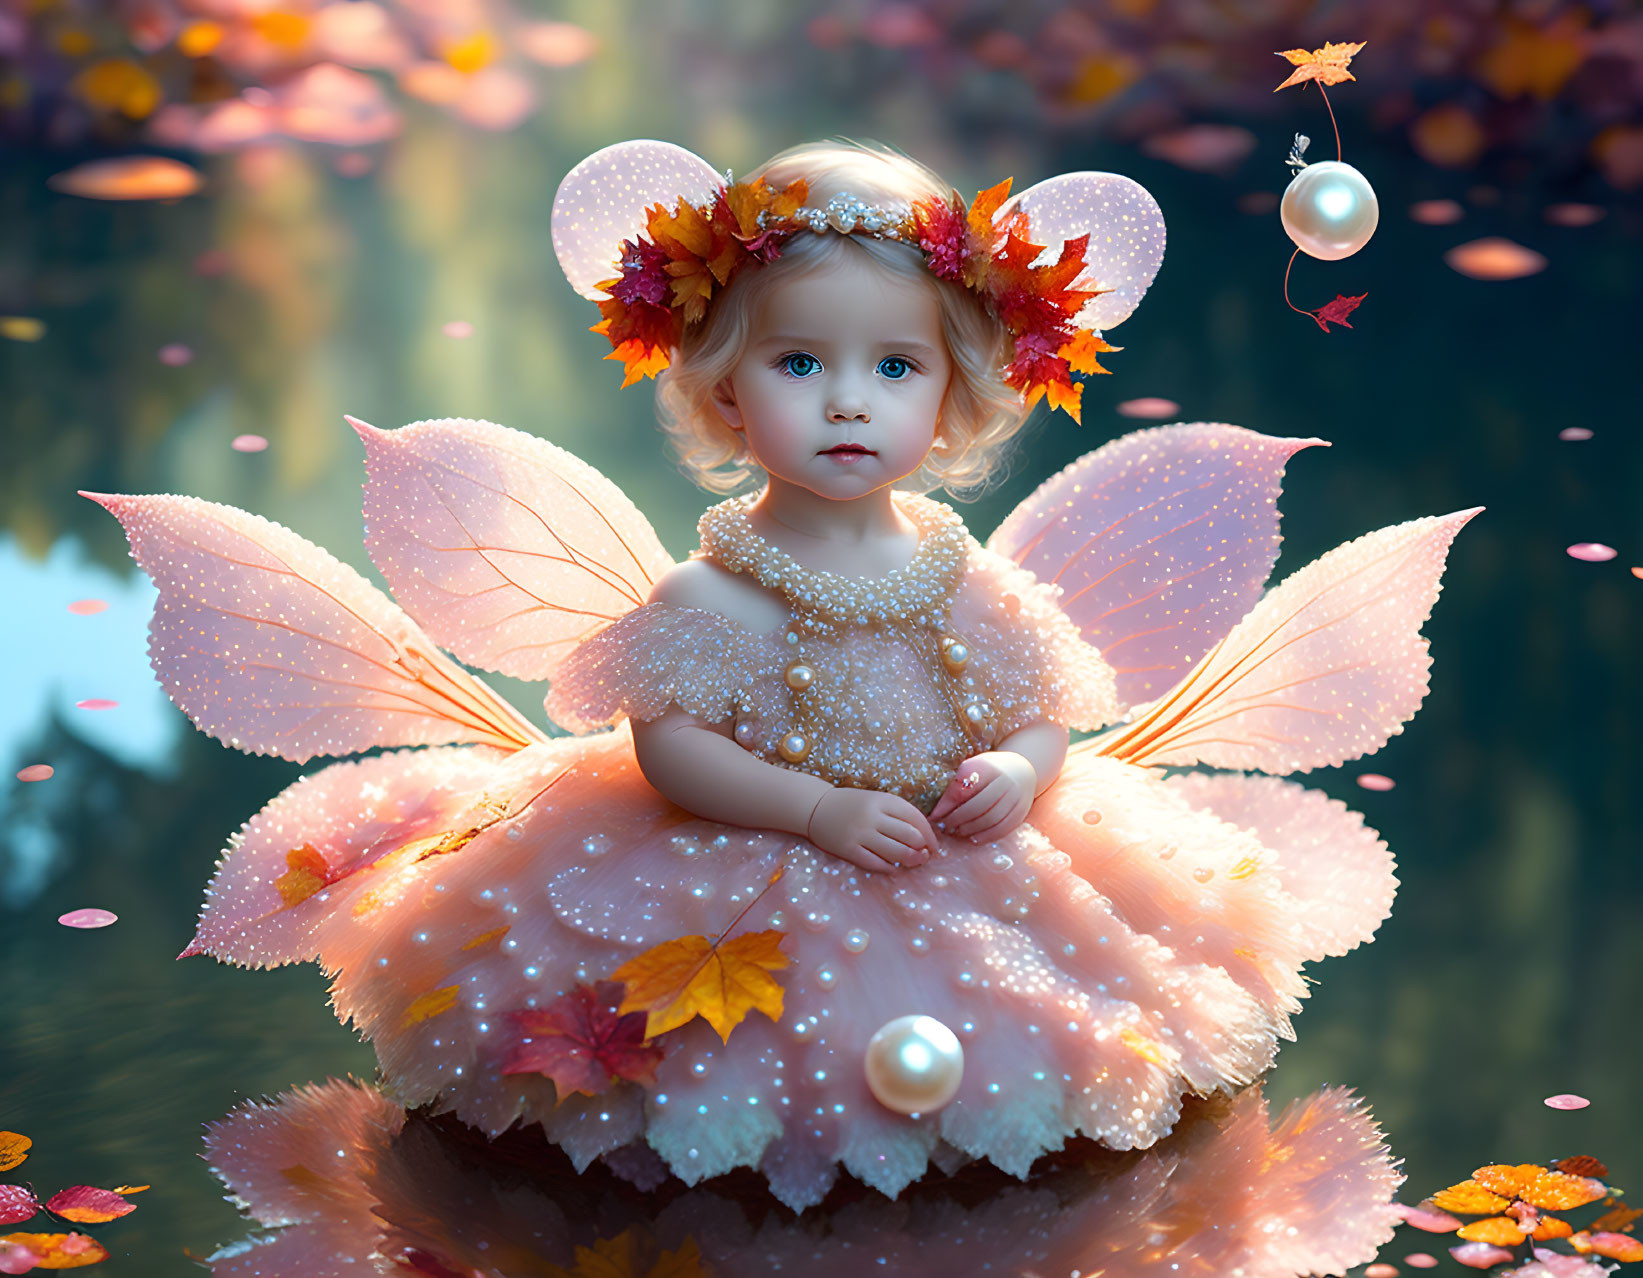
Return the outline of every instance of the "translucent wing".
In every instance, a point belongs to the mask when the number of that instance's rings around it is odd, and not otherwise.
[[[1366,825],[1361,815],[1323,793],[1274,776],[1193,772],[1170,777],[1165,784],[1193,805],[1255,835],[1274,856],[1271,866],[1285,890],[1305,905],[1290,922],[1305,940],[1307,960],[1341,954],[1368,940],[1390,912],[1397,884],[1392,855],[1375,830]]]
[[[1294,453],[1324,441],[1269,437],[1231,425],[1194,422],[1130,433],[1083,457],[1040,486],[1009,515],[988,541],[988,546],[1063,589],[1062,608],[1115,670],[1121,705],[1152,700],[1174,684],[1256,601],[1275,561],[1281,540],[1276,502],[1285,465]]]
[[[1089,743],[1097,752],[1143,766],[1195,764],[1279,774],[1335,765],[1378,749],[1415,712],[1426,693],[1430,656],[1419,631],[1437,596],[1448,548],[1457,531],[1479,511],[1475,509],[1383,528],[1328,552],[1272,590],[1185,679],[1121,730]]]
[[[531,680],[549,679],[564,654],[645,600],[655,579],[673,565],[646,518],[615,484],[586,462],[540,438],[484,421],[441,418],[386,432],[349,417],[366,447],[368,476],[364,499],[368,551],[398,599],[439,644],[470,664]]]
[[[87,494],[121,520],[135,557],[161,592],[150,628],[150,660],[171,699],[205,732],[233,747],[303,762],[318,754],[343,755],[375,747],[470,742],[515,749],[545,737],[489,689],[446,658],[414,622],[358,573],[290,530],[241,510],[188,497]]]

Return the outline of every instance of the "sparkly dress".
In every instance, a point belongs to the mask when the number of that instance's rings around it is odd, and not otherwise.
[[[638,769],[628,724],[674,707],[733,728],[734,740],[772,765],[901,795],[928,812],[963,760],[1039,720],[1089,730],[1114,721],[1139,675],[1115,671],[1063,610],[1082,601],[973,540],[947,505],[899,495],[921,543],[906,568],[874,581],[809,571],[753,534],[740,498],[702,517],[700,553],[784,596],[788,623],[761,634],[709,610],[635,600],[555,661],[547,713],[578,737],[534,735],[364,579],[275,524],[187,498],[107,498],[161,589],[153,652],[169,691],[207,730],[248,748],[345,753],[373,740],[355,719],[314,717],[350,679],[378,743],[431,745],[332,765],[301,779],[249,821],[220,865],[189,952],[255,966],[316,959],[333,978],[333,1006],[375,1044],[385,1087],[398,1102],[447,1110],[488,1133],[535,1122],[582,1167],[597,1157],[642,1181],[665,1168],[690,1183],[743,1166],[761,1169],[776,1196],[797,1209],[821,1200],[842,1169],[891,1196],[927,1171],[983,1157],[1016,1176],[1076,1132],[1121,1150],[1152,1145],[1173,1128],[1185,1095],[1234,1089],[1268,1067],[1305,990],[1301,965],[1367,940],[1388,910],[1395,880],[1386,847],[1338,802],[1275,777],[1229,772],[1166,777],[1159,765],[1199,756],[1216,763],[1221,743],[1288,741],[1270,772],[1315,764],[1272,718],[1246,726],[1214,697],[1247,685],[1216,670],[1265,645],[1333,671],[1344,663],[1283,636],[1339,632],[1410,682],[1398,635],[1413,653],[1454,524],[1419,520],[1342,547],[1267,596],[1156,708],[1074,749],[1022,824],[990,844],[938,835],[939,853],[917,868],[869,874],[791,834],[704,821],[657,794]],[[520,1018],[674,937],[719,935],[752,902],[744,927],[783,932],[782,1017],[752,1012],[724,1040],[701,1018],[663,1035],[655,1081],[560,1097],[548,1077],[502,1070],[520,1046]],[[957,1033],[965,1059],[958,1094],[938,1112],[907,1116],[878,1104],[864,1078],[863,1050],[877,1028],[909,1013],[934,1017]],[[456,444],[487,460],[518,433],[460,421],[375,434],[439,448],[437,475],[453,473]],[[1142,451],[1147,476],[1219,462],[1227,446],[1265,438],[1230,427],[1180,427],[1169,466]],[[425,589],[457,594],[452,582],[383,554],[378,560],[406,607],[430,614]],[[476,528],[500,481],[487,469],[481,502],[444,497],[495,568],[506,532]],[[242,634],[223,621],[207,552],[231,565],[234,616],[267,617]],[[1413,705],[1385,681],[1350,694],[1394,727]],[[509,635],[468,615],[452,622],[502,649]],[[601,517],[627,549],[638,543],[605,498]],[[373,550],[393,529],[366,494]],[[237,664],[255,643],[277,645],[279,662]],[[395,518],[428,520],[431,501],[401,499]],[[451,533],[424,525],[414,544],[446,550]],[[556,524],[565,561],[589,553]],[[1122,498],[1173,527],[1144,492]],[[1330,732],[1360,730],[1337,704]],[[329,653],[360,654],[341,674]],[[464,592],[494,606],[493,587]],[[1062,508],[1055,489],[1034,510]],[[1288,667],[1261,666],[1288,687]],[[282,682],[253,681],[277,664]]]

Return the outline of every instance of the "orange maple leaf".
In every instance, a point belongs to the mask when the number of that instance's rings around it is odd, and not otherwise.
[[[1096,355],[1118,351],[1122,349],[1108,343],[1089,329],[1080,329],[1057,352],[1062,359],[1066,360],[1072,372],[1086,375],[1111,373],[1096,360]]]
[[[967,214],[969,230],[979,243],[989,245],[993,243],[995,234],[994,217],[1009,195],[1013,179],[1007,178],[994,186],[978,193]]]
[[[653,378],[668,367],[670,360],[668,350],[647,348],[640,341],[634,340],[622,344],[603,358],[618,360],[624,363],[625,374],[622,386],[626,387],[644,378]]]
[[[1313,79],[1325,86],[1355,79],[1348,69],[1351,59],[1365,46],[1366,42],[1346,43],[1326,43],[1321,48],[1311,51],[1296,49],[1278,52],[1276,56],[1284,57],[1297,68],[1273,92]]]
[[[1497,1216],[1470,1223],[1456,1232],[1463,1240],[1488,1243],[1496,1246],[1511,1247],[1522,1243],[1527,1235],[1516,1222],[1504,1216]]]
[[[726,942],[726,937],[763,895],[762,891],[715,940],[704,936],[687,936],[658,944],[618,968],[610,977],[627,985],[619,1014],[641,1011],[649,1013],[644,1036],[649,1040],[689,1022],[700,1014],[724,1040],[755,1009],[778,1021],[783,1009],[784,991],[769,973],[786,968],[792,962],[779,948],[785,933],[775,930],[747,933]],[[780,869],[767,882],[765,892],[782,876]]]

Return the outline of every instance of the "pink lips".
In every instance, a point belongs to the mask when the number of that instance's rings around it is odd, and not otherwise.
[[[824,451],[820,455],[833,457],[843,463],[851,464],[865,457],[876,455],[873,451],[860,445],[850,444],[844,444]]]

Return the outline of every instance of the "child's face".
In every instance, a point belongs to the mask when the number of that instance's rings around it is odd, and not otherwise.
[[[861,497],[905,477],[919,466],[934,443],[952,368],[933,288],[888,274],[861,254],[852,253],[816,271],[781,279],[761,297],[751,318],[751,340],[716,398],[720,413],[743,434],[755,461],[773,477],[836,501]]]

